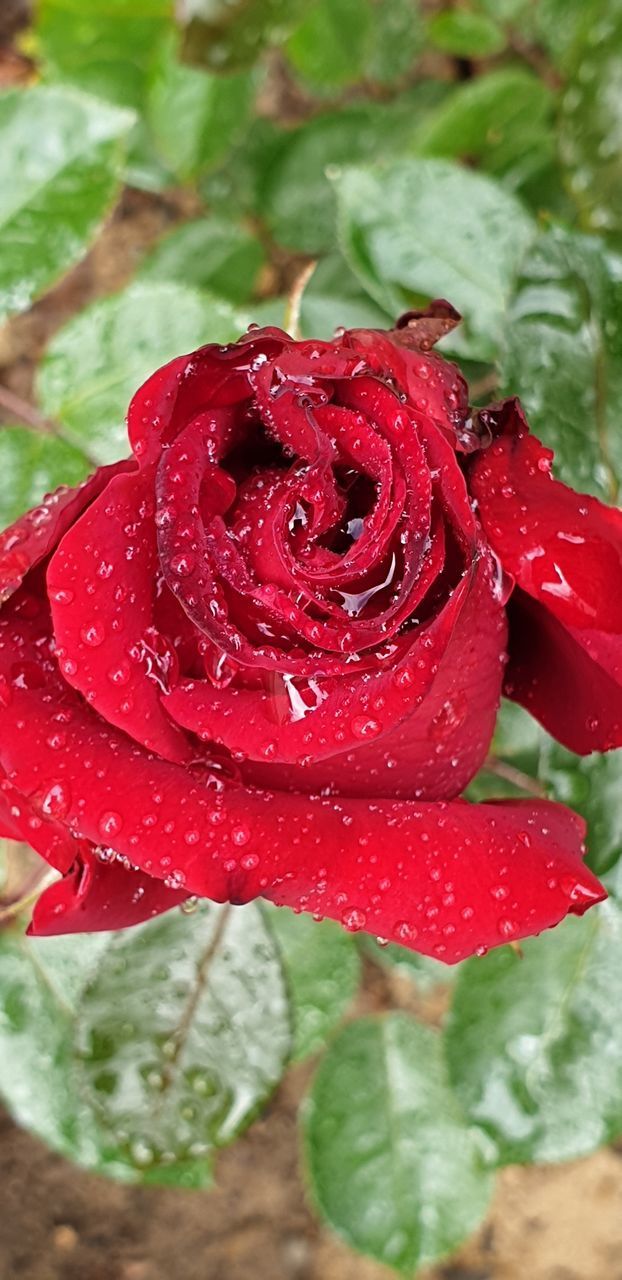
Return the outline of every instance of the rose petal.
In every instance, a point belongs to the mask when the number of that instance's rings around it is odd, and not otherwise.
[[[153,491],[154,467],[143,471],[117,475],[64,536],[48,567],[47,581],[59,662],[64,676],[108,722],[123,729],[141,743],[167,758],[181,762],[191,759],[194,753],[182,734],[163,711],[159,696],[164,683],[149,635],[154,623],[154,602],[158,569]]]
[[[520,587],[511,605],[510,660],[507,673],[507,693],[525,706],[566,746],[581,754],[622,745],[622,513],[589,496],[578,494],[550,475],[552,453],[530,434],[518,401],[511,400],[479,414],[495,438],[490,447],[472,460],[469,483],[487,536],[502,565]]]
[[[82,855],[63,878],[50,886],[42,893],[35,904],[28,933],[33,936],[49,936],[61,934],[121,929],[144,922],[177,906],[187,898],[186,894],[168,887],[160,880],[156,880],[139,871],[127,869],[119,862],[103,863],[92,853]]]
[[[48,556],[81,512],[103,491],[114,476],[122,472],[133,469],[135,464],[123,461],[114,465],[100,468],[74,489],[61,488],[44,498],[39,506],[27,512],[16,522],[0,534],[0,603],[17,590],[27,573]]]
[[[51,743],[59,676],[36,648],[34,623],[11,614],[2,620],[0,675],[8,671],[17,649],[39,661],[42,684],[18,685],[0,708],[0,756],[10,782],[24,795],[35,798],[52,785],[65,787],[68,827],[94,844],[103,841],[131,864],[178,889],[222,901],[243,902],[258,896],[340,920],[347,928],[367,930],[452,962],[484,947],[537,932],[601,899],[604,891],[580,858],[583,823],[575,814],[549,802],[500,805],[435,804],[295,795],[220,784],[207,769],[190,776],[186,768],[155,758],[120,733],[103,725],[74,692],[67,691],[65,706],[71,714],[62,743]]]

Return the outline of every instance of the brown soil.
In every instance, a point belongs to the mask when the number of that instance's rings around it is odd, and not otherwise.
[[[391,1273],[356,1255],[320,1227],[307,1206],[298,1165],[297,1109],[309,1069],[292,1071],[263,1119],[218,1161],[216,1189],[206,1193],[130,1188],[110,1183],[74,1168],[0,1114],[0,1184],[3,1188],[0,1221],[0,1280],[381,1280]],[[453,1261],[425,1273],[425,1280],[622,1280],[622,1160],[610,1149],[573,1165],[534,1169],[507,1169],[500,1177],[488,1222]],[[192,197],[152,198],[128,192],[91,255],[28,313],[0,331],[0,381],[27,400],[31,398],[34,367],[48,338],[76,308],[125,284],[145,248],[179,219],[195,213]],[[404,988],[378,989],[377,983],[369,985],[363,1000],[368,1007],[392,1001],[412,1009],[413,999]],[[25,0],[0,0],[0,71],[2,62],[2,39],[12,35]],[[438,1010],[428,1007],[421,1011],[434,1020]]]

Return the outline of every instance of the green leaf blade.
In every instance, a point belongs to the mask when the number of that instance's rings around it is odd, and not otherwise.
[[[39,87],[0,94],[0,233],[4,242],[0,273],[0,322],[13,312],[26,310],[38,295],[85,254],[119,189],[119,171],[123,142],[135,119],[131,114],[69,89]]]
[[[382,308],[397,314],[422,297],[445,296],[463,313],[465,334],[459,339],[461,354],[485,360],[494,356],[501,322],[519,264],[536,231],[533,222],[518,201],[484,176],[437,159],[400,159],[383,166],[345,169],[336,179],[340,240],[344,253],[366,289]]]
[[[496,1146],[498,1163],[561,1161],[585,1155],[622,1132],[622,1037],[617,1012],[622,994],[622,919],[619,908],[610,901],[581,918],[570,917],[556,929],[522,944],[522,957],[505,948],[466,963],[459,976],[447,1030],[447,1055],[452,1082],[471,1121],[484,1128]]]
[[[301,1060],[323,1047],[328,1037],[341,1020],[357,989],[360,977],[360,966],[354,939],[330,921],[315,922],[311,917],[296,914],[286,909],[264,906],[264,914],[279,946],[290,998],[294,1027],[293,1060]]]
[[[409,1276],[420,1265],[446,1255],[478,1225],[487,1207],[491,1186],[476,1137],[466,1126],[447,1084],[438,1035],[403,1014],[395,1013],[376,1019],[363,1019],[350,1025],[336,1038],[317,1073],[305,1114],[306,1157],[313,1197],[330,1224],[353,1246]]]

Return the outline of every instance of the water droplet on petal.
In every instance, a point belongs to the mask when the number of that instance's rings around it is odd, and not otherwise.
[[[109,839],[118,834],[121,829],[123,824],[123,820],[120,814],[114,811],[107,811],[101,815],[98,824],[98,829],[101,835]]]

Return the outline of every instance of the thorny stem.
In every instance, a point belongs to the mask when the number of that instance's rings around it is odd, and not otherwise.
[[[510,764],[493,755],[489,755],[485,762],[485,769],[525,792],[541,799],[547,796],[546,790],[536,779]]]
[[[4,386],[0,384],[0,407],[35,432],[51,435],[75,448],[74,443],[67,437],[60,424],[42,414],[37,408]],[[97,461],[84,447],[80,446],[81,451],[89,463],[94,467],[98,465]]]

